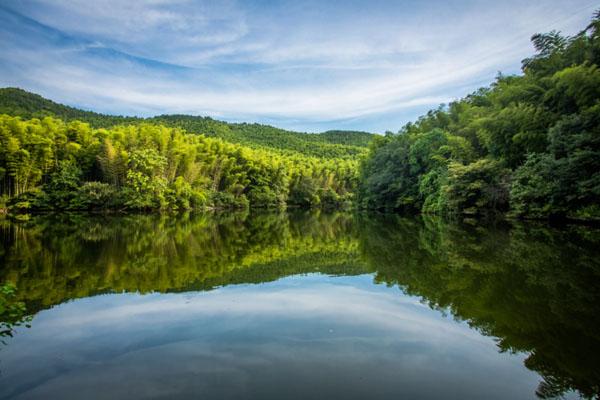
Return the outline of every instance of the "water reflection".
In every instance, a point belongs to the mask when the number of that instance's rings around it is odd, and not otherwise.
[[[0,282],[13,282],[18,288],[15,301],[24,301],[29,311],[37,314],[29,331],[21,330],[0,353],[3,374],[0,397],[64,397],[66,393],[102,393],[104,397],[115,397],[128,387],[146,388],[132,397],[168,397],[196,394],[218,397],[318,397],[388,398],[403,395],[415,398],[527,398],[534,394],[545,399],[575,390],[584,397],[599,396],[600,323],[597,308],[600,298],[599,229],[577,226],[554,228],[539,224],[502,224],[494,226],[463,226],[439,220],[341,214],[263,214],[98,217],[70,216],[39,216],[25,223],[0,222]],[[98,293],[156,293],[144,296],[132,294],[89,297]],[[114,391],[97,392],[97,385],[109,385]],[[535,371],[541,379],[517,367],[523,363],[531,371]],[[117,376],[130,375],[121,387]],[[398,285],[402,292],[385,287]],[[449,321],[444,312],[460,322]]]
[[[544,379],[537,391],[538,396],[544,398],[556,397],[570,389],[575,389],[588,398],[600,395],[600,370],[596,367],[600,354],[600,315],[597,310],[600,299],[600,262],[598,258],[600,239],[598,229],[578,226],[555,228],[533,223],[491,227],[469,227],[444,224],[438,220],[425,220],[422,225],[414,221],[387,223],[383,220],[370,220],[367,224],[364,246],[366,259],[377,272],[376,279],[387,284],[397,284],[407,293],[421,296],[432,308],[447,309],[457,318],[466,321],[486,335],[496,337],[500,351],[529,353],[524,365],[540,374]],[[379,243],[395,243],[386,246]]]

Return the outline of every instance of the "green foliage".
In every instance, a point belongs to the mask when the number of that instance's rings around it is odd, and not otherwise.
[[[29,322],[31,321],[31,317],[26,315],[26,307],[24,302],[16,300],[16,287],[12,284],[6,284],[0,285],[0,343],[6,344],[4,338],[13,336],[13,332],[14,328],[23,325],[29,326]]]
[[[112,208],[115,205],[120,203],[118,196],[119,194],[114,187],[109,184],[100,182],[84,182],[78,189],[71,203],[73,208],[80,210],[104,210]]]
[[[438,168],[430,170],[421,176],[419,187],[420,196],[424,199],[421,210],[426,213],[438,214],[445,213],[448,207],[446,194],[443,189],[446,185],[448,177],[448,173],[447,168]]]
[[[217,208],[231,208],[244,209],[249,207],[249,201],[245,195],[235,197],[232,193],[224,192],[212,192],[210,198],[211,203]]]
[[[227,123],[206,117],[198,117],[182,115],[164,115],[148,119],[148,121],[174,127],[180,127],[190,132],[203,134],[208,137],[216,137],[232,143],[240,144],[257,149],[268,149],[277,151],[285,155],[289,155],[298,153],[314,157],[329,158],[352,158],[364,154],[367,146],[374,135],[366,132],[342,131],[330,131],[319,134],[312,134],[289,131],[262,124],[234,123]]]
[[[71,208],[71,203],[74,199],[79,189],[81,180],[82,171],[72,160],[64,160],[59,162],[54,172],[50,174],[48,181],[43,187],[43,197],[39,200],[41,208],[48,208],[60,210]]]
[[[597,219],[600,200],[600,37],[600,11],[587,28],[574,37],[564,37],[556,32],[535,35],[532,39],[538,54],[523,61],[523,76],[500,76],[490,87],[481,89],[463,99],[429,112],[415,123],[407,124],[399,133],[374,142],[366,159],[362,162],[360,174],[359,203],[362,207],[441,213],[487,214],[491,212],[510,210],[513,215],[530,218],[564,217],[586,219]]]
[[[447,210],[452,213],[475,214],[484,212],[505,211],[508,204],[508,191],[507,172],[498,161],[487,159],[482,159],[467,165],[456,163],[450,163],[448,170],[448,179],[442,188],[445,198]]]
[[[52,116],[60,119],[64,121],[78,120],[87,122],[94,127],[104,127],[131,122],[138,121],[138,118],[132,117],[111,116],[82,110],[56,103],[41,96],[18,88],[2,88],[0,91],[0,114],[6,114],[16,116],[20,116],[25,119],[37,118],[42,119],[48,116]]]
[[[557,162],[551,155],[545,154],[533,154],[528,159],[525,164],[515,171],[510,192],[510,199],[512,210],[516,215],[525,215],[536,218],[552,216],[550,214],[556,212],[561,208],[556,203],[556,199],[555,194],[560,193],[560,182],[557,178]]]
[[[165,192],[167,188],[167,183],[166,179],[163,175],[167,160],[164,156],[160,155],[156,149],[151,148],[149,149],[140,149],[132,152],[129,159],[129,168],[127,172],[123,194],[126,199],[125,204],[128,208],[141,210],[146,209],[153,209],[166,208],[167,204],[165,196]]]
[[[111,209],[147,210],[160,209],[181,210],[206,207],[227,208],[261,207],[281,208],[289,204],[305,207],[345,207],[356,187],[356,161],[348,159],[323,159],[262,149],[254,149],[160,125],[145,123],[115,126],[109,129],[93,129],[87,124],[76,121],[68,123],[49,117],[24,121],[17,117],[0,115],[0,140],[5,146],[0,147],[0,194],[7,198],[6,202],[13,211],[44,210],[78,210]],[[313,192],[300,195],[301,191],[308,189]],[[295,193],[290,201],[290,191]]]
[[[453,137],[437,126],[426,133],[414,132],[410,126],[405,131],[397,135],[389,135],[384,138],[374,142],[371,148],[371,156],[361,163],[361,183],[360,193],[362,206],[405,211],[414,211],[441,212],[444,208],[441,186],[446,180],[448,166],[450,162],[465,161],[473,158],[473,150],[468,141],[461,137]]]
[[[336,144],[340,144],[350,146],[368,147],[374,135],[367,132],[355,131],[333,130],[329,130],[318,135],[324,140],[331,143]]]
[[[180,128],[188,132],[217,138],[256,149],[268,149],[285,155],[298,154],[323,158],[352,158],[364,154],[367,146],[374,135],[366,132],[348,131],[329,131],[319,134],[311,134],[289,131],[262,124],[228,123],[210,118],[185,115],[163,115],[145,119],[133,117],[112,116],[81,110],[55,103],[38,95],[15,88],[1,88],[0,93],[0,114],[19,116],[25,119],[53,116],[64,121],[83,121],[95,128],[110,128],[116,125],[148,123]]]
[[[392,209],[407,211],[414,210],[417,206],[416,199],[418,194],[417,189],[417,179],[409,162],[410,146],[410,138],[405,135],[399,135],[395,137],[388,137],[374,140],[370,148],[371,156],[363,161],[361,168],[360,190],[361,206],[369,208]]]

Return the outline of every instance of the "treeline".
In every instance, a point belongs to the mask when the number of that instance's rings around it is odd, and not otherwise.
[[[361,165],[359,199],[361,207],[415,212],[482,215],[507,211],[514,215],[533,218],[563,217],[587,219],[600,219],[600,51],[600,11],[588,26],[574,37],[565,37],[554,31],[547,34],[536,34],[531,39],[538,53],[522,62],[523,76],[499,76],[489,88],[481,89],[463,99],[429,112],[415,123],[409,123],[396,134],[388,134],[372,142],[370,155]]]
[[[8,87],[6,88],[0,88],[0,114],[6,114],[14,116],[19,116],[25,119],[30,119],[34,118],[43,119],[44,117],[51,116],[67,121],[78,120],[87,122],[93,127],[99,128],[128,123],[140,122],[142,118],[107,115],[90,111],[86,111],[54,102],[39,95],[17,88]]]
[[[366,132],[348,131],[330,131],[319,134],[311,134],[289,131],[262,124],[229,123],[205,117],[186,115],[163,115],[147,118],[128,117],[108,115],[82,110],[56,103],[41,96],[16,88],[0,88],[0,113],[30,119],[35,118],[42,119],[47,116],[52,116],[68,122],[76,120],[89,123],[93,128],[110,128],[116,125],[150,123],[182,128],[188,132],[222,139],[226,141],[247,146],[256,149],[278,150],[283,154],[299,153],[310,156],[329,158],[352,158],[366,152],[366,148],[375,135]]]
[[[264,149],[254,149],[201,135],[187,133],[181,129],[146,123],[114,126],[108,129],[96,129],[81,121],[66,122],[52,117],[26,119],[0,114],[0,208],[18,210],[77,210],[110,209],[130,210],[214,208],[281,207],[289,206],[335,208],[347,206],[351,201],[357,182],[357,161],[345,159],[327,159],[311,157],[297,153],[285,155]]]

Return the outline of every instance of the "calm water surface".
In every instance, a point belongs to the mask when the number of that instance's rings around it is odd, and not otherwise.
[[[13,295],[4,294],[4,305],[24,304],[31,326],[14,326],[21,316],[4,317],[0,350],[0,399],[45,399],[198,398],[209,399],[516,399],[597,397],[600,393],[600,229],[580,226],[553,227],[535,223],[453,224],[434,219],[318,213],[246,214],[225,215],[139,216],[38,216],[22,222],[0,221],[0,283],[11,282],[18,288]]]

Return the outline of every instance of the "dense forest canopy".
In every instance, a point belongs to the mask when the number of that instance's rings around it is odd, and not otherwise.
[[[214,138],[188,133],[181,129],[146,122],[95,129],[86,123],[78,121],[65,122],[53,117],[27,120],[0,114],[0,193],[12,209],[75,210],[98,209],[185,209],[207,207],[282,207],[287,204],[308,207],[340,207],[351,200],[356,184],[357,161],[346,159],[310,157],[297,152],[285,155],[269,149],[255,149]]]
[[[531,40],[538,53],[522,62],[523,75],[517,76],[499,76],[490,87],[481,89],[463,99],[429,112],[414,123],[409,123],[398,132],[373,140],[369,157],[362,163],[359,196],[361,206],[388,210],[479,215],[507,211],[515,215],[535,218],[544,217],[600,218],[600,12],[596,12],[592,21],[583,31],[572,37],[565,37],[556,32],[534,35]]]
[[[583,31],[572,37],[561,36],[557,31],[531,37],[537,54],[522,61],[522,76],[498,76],[492,85],[432,111],[394,133],[382,137],[363,132],[330,131],[319,134],[296,133],[260,124],[226,123],[205,117],[166,115],[148,118],[109,116],[68,107],[16,88],[0,89],[0,156],[0,208],[77,209],[104,208],[140,209],[245,206],[281,207],[286,205],[340,207],[353,203],[361,208],[444,214],[486,215],[507,212],[518,217],[600,219],[600,11]]]

